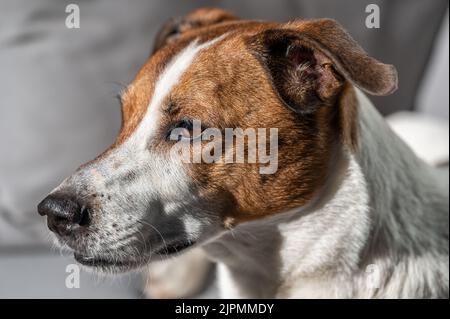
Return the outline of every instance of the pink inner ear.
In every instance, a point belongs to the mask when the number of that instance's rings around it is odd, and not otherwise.
[[[315,82],[318,95],[323,101],[333,96],[342,84],[342,79],[335,71],[332,66],[332,61],[320,52],[301,45],[292,45],[287,48],[286,56],[293,64],[301,70],[301,78]]]
[[[306,64],[313,67],[316,65],[316,58],[315,58],[313,50],[309,48],[302,46],[294,45],[292,45],[287,48],[286,57],[290,60],[297,65]]]
[[[300,72],[303,79],[315,81],[319,79],[320,75],[317,71],[317,60],[313,50],[304,46],[292,45],[287,48],[286,55],[287,59],[293,63],[297,70]]]

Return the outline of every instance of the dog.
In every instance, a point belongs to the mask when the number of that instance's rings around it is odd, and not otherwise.
[[[209,259],[217,264],[218,284],[223,298],[448,298],[449,270],[448,258],[449,220],[448,178],[418,158],[391,130],[364,94],[388,95],[398,87],[395,67],[380,62],[369,56],[336,21],[328,19],[296,20],[285,24],[242,20],[221,9],[199,9],[184,17],[166,22],[156,39],[154,52],[122,95],[122,129],[114,144],[95,159],[83,165],[48,195],[38,206],[39,214],[47,217],[48,228],[56,234],[59,241],[73,250],[75,259],[81,264],[99,271],[114,273],[149,267],[150,278],[148,290],[153,296],[171,298],[187,296],[198,290],[211,268]],[[190,154],[195,153],[191,142],[209,128],[277,128],[277,170],[270,174],[261,174],[262,163],[225,163],[223,156],[236,153],[236,147],[230,146],[212,163],[185,163],[171,151],[176,144],[186,139]],[[194,120],[202,121],[201,129],[195,135]],[[177,140],[171,139],[173,130],[178,131]]]

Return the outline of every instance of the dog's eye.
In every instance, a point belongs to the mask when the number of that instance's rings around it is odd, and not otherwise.
[[[179,130],[180,134],[180,138],[191,139],[193,136],[193,125],[192,121],[188,120],[184,120],[180,122],[177,127]]]
[[[171,140],[179,141],[184,140],[192,140],[201,136],[203,129],[200,124],[196,125],[195,124],[192,120],[185,119],[180,121],[175,125],[172,128],[169,132],[168,137]]]

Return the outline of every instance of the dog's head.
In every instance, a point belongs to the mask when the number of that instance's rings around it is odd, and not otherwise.
[[[200,244],[243,222],[264,218],[292,208],[307,205],[322,187],[329,173],[334,154],[341,149],[352,151],[358,148],[357,113],[353,85],[373,94],[388,94],[396,88],[396,73],[392,66],[380,63],[367,55],[334,20],[301,20],[283,24],[239,20],[229,13],[216,9],[200,9],[181,19],[169,21],[157,37],[155,51],[121,97],[123,121],[121,132],[114,145],[94,160],[82,166],[38,205],[39,214],[47,216],[48,226],[60,239],[74,250],[76,259],[83,264],[111,270],[125,270],[145,264],[151,259],[179,252],[195,244]]]

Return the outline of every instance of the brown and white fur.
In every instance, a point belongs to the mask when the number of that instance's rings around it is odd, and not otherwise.
[[[209,268],[204,253],[218,264],[218,282],[223,297],[256,298],[421,298],[448,297],[449,270],[448,259],[448,178],[442,178],[437,171],[420,160],[389,128],[362,91],[377,95],[389,94],[396,89],[397,79],[395,69],[368,56],[334,20],[299,20],[284,24],[240,20],[220,9],[200,9],[181,19],[169,21],[157,37],[154,53],[122,95],[123,127],[115,144],[97,158],[81,167],[52,192],[39,206],[39,212],[47,217],[49,227],[58,234],[58,239],[72,249],[79,263],[105,271],[125,271],[150,264],[150,292],[159,297],[185,297],[199,288]],[[197,119],[211,128],[278,128],[278,170],[273,174],[261,175],[258,164],[240,163],[186,164],[169,155],[173,142],[166,138],[171,128],[186,129],[186,119]],[[188,252],[168,261],[164,257],[182,249]],[[370,277],[372,269],[376,271],[376,280]]]

